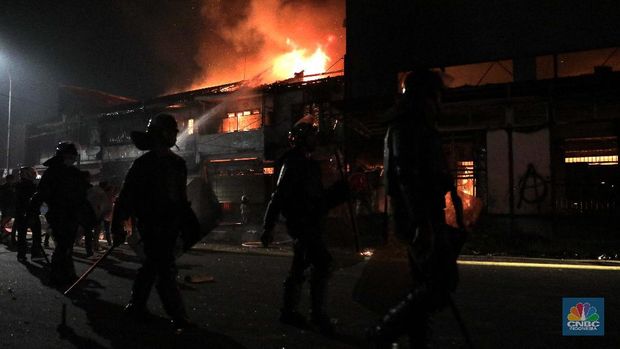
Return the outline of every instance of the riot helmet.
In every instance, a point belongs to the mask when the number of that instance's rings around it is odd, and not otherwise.
[[[297,122],[292,128],[289,132],[288,139],[290,146],[294,148],[300,148],[302,147],[308,150],[313,150],[316,145],[316,136],[318,132],[318,128],[311,123],[307,122]]]
[[[62,141],[57,144],[56,149],[56,156],[65,155],[72,155],[77,156],[78,154],[76,146],[72,143],[70,142]]]
[[[63,163],[68,166],[73,165],[77,159],[78,155],[78,151],[76,146],[72,142],[64,141],[60,141],[57,145],[55,151],[55,155],[51,158],[44,162],[43,165],[48,166],[55,164]]]
[[[445,87],[441,75],[435,71],[427,69],[414,69],[405,77],[403,85],[404,90],[403,94],[407,97],[415,99],[424,99],[429,98],[434,100],[440,96]]]
[[[175,145],[176,141],[176,137],[178,132],[177,123],[174,117],[169,114],[159,114],[149,119],[146,132],[133,131],[130,136],[137,148],[141,150],[150,150],[157,146],[162,146],[166,148],[169,148]]]

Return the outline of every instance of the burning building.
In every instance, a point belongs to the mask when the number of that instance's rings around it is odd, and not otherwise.
[[[237,214],[241,195],[249,197],[259,216],[272,191],[277,171],[274,163],[288,147],[287,137],[290,127],[303,116],[313,116],[323,127],[343,118],[340,109],[344,93],[343,76],[331,76],[326,75],[306,77],[300,75],[287,81],[251,87],[244,81],[163,96],[141,102],[81,88],[63,88],[63,121],[30,126],[27,139],[29,163],[40,164],[53,155],[56,142],[66,140],[75,142],[80,150],[80,168],[91,172],[94,181],[104,180],[119,186],[134,159],[144,153],[131,144],[130,133],[134,130],[144,130],[151,116],[165,111],[176,118],[180,132],[175,151],[186,160],[190,177],[206,178],[211,184],[226,213]]]
[[[287,146],[286,135],[291,125],[299,118],[311,114],[319,118],[336,115],[338,111],[331,103],[341,105],[343,96],[344,16],[344,1],[288,1],[274,0],[260,1],[246,0],[237,2],[204,1],[194,8],[202,19],[201,28],[195,35],[197,49],[193,56],[182,58],[189,60],[192,67],[199,67],[191,81],[175,81],[174,74],[170,75],[170,87],[165,95],[140,101],[126,100],[115,108],[98,109],[98,113],[72,112],[71,122],[81,124],[84,129],[97,134],[97,141],[68,132],[56,134],[51,138],[73,140],[89,151],[81,156],[84,161],[94,161],[96,179],[104,179],[119,184],[132,161],[141,154],[131,143],[129,135],[132,130],[144,129],[150,116],[162,112],[174,114],[181,130],[176,151],[185,159],[191,174],[209,179],[226,211],[234,211],[242,195],[247,195],[255,205],[262,205],[270,192],[275,170],[274,161]],[[178,58],[175,52],[169,52],[157,37],[150,37],[149,44],[155,54],[165,61]],[[32,156],[28,163],[41,163],[46,154]],[[55,128],[62,129],[70,122],[63,119]],[[36,135],[33,130],[28,141],[32,143]],[[137,27],[151,25],[138,20]],[[33,145],[31,153],[43,148]]]
[[[620,7],[604,1],[554,3],[531,1],[510,1],[497,5],[475,0],[440,6],[434,1],[419,0],[406,4],[399,2],[347,1],[346,97],[348,113],[367,125],[372,136],[371,157],[379,164],[381,139],[385,132],[385,113],[401,89],[400,78],[416,67],[434,68],[443,71],[448,89],[445,94],[443,114],[438,124],[460,189],[483,199],[485,216],[495,231],[551,236],[574,236],[582,232],[617,231],[620,168],[618,164],[620,128],[620,106],[618,98],[620,86],[620,40],[611,34],[619,30]]]

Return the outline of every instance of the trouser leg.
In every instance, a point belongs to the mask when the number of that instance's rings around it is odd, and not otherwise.
[[[105,220],[104,219],[103,226],[104,232],[106,241],[107,241],[109,247],[112,243],[110,231],[110,227],[111,223],[109,221]]]
[[[182,322],[187,319],[187,316],[180,291],[177,284],[177,269],[175,264],[174,247],[175,236],[168,234],[166,229],[154,230],[146,229],[143,236],[144,246],[144,251],[146,256],[146,260],[144,264],[145,270],[142,286],[133,290],[138,298],[135,300],[145,303],[154,281],[163,306],[166,312],[173,320]],[[161,234],[154,240],[148,240],[148,236],[156,236],[157,232]]]
[[[157,275],[158,275],[156,287],[160,297],[163,306],[167,314],[174,320],[180,320],[187,319],[186,311],[176,279],[177,275],[177,269],[174,260],[162,263],[158,267]]]
[[[28,219],[29,223],[32,233],[31,255],[33,258],[42,257],[45,253],[43,249],[42,242],[41,224],[38,216],[34,217]]]
[[[155,281],[157,273],[155,264],[147,258],[144,262],[142,266],[138,271],[132,287],[131,299],[131,303],[140,309],[146,309],[147,302],[153,285]]]
[[[16,234],[17,240],[17,244],[18,258],[24,258],[26,253],[27,247],[27,227],[25,223],[24,219],[18,218],[14,221],[13,230]]]
[[[51,265],[51,277],[54,282],[64,283],[72,281],[76,276],[75,270],[72,258],[72,251],[76,233],[77,231],[77,224],[67,223],[53,226],[53,229],[55,233],[55,248],[52,256]]]
[[[44,239],[44,245],[45,247],[49,247],[49,242],[51,234],[51,227],[48,226],[48,229],[47,227]]]
[[[32,233],[32,251],[36,249],[41,250],[42,235],[41,230],[41,224],[40,220],[38,216],[34,217],[32,217],[28,219],[29,223]]]
[[[83,227],[84,235],[84,245],[87,256],[92,256],[93,254],[93,231],[92,227]]]
[[[327,296],[328,283],[331,272],[331,266],[332,258],[325,245],[320,239],[312,243],[308,250],[308,257],[309,261],[312,266],[310,284],[312,317],[315,319],[322,319],[327,317],[325,314],[325,304]]]
[[[294,254],[290,270],[288,275],[284,282],[283,293],[283,300],[282,313],[289,313],[296,312],[301,299],[301,290],[305,279],[304,272],[307,266],[306,264],[305,257],[306,252],[305,247],[297,240],[294,247]]]

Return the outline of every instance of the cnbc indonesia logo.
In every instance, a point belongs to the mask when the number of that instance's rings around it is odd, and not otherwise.
[[[570,308],[570,312],[567,317],[568,322],[567,325],[571,330],[597,330],[600,325],[599,318],[596,307],[590,305],[590,303],[577,303],[576,305]]]
[[[602,298],[583,299],[579,300],[574,298],[565,298],[564,303],[565,315],[567,310],[568,310],[565,320],[563,335],[604,335],[603,318],[604,303]],[[601,309],[596,309],[598,305]]]

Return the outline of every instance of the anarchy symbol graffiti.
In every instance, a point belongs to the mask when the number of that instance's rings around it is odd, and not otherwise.
[[[533,164],[530,163],[524,175],[520,179],[518,184],[519,192],[519,199],[517,204],[517,208],[520,208],[523,202],[530,204],[535,204],[543,202],[547,195],[548,189],[547,181],[537,172]]]

